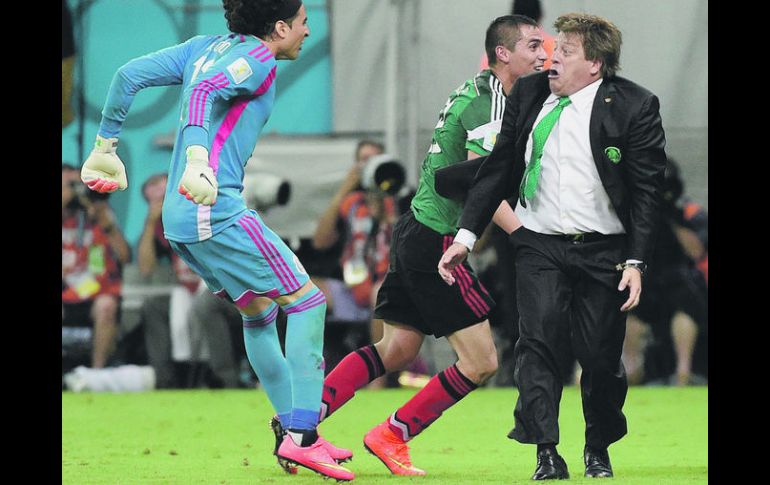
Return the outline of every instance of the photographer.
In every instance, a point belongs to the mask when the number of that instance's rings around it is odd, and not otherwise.
[[[319,220],[312,240],[313,248],[319,251],[329,250],[338,244],[343,245],[339,262],[342,271],[343,281],[333,278],[313,278],[327,297],[330,317],[341,320],[370,320],[370,334],[372,343],[382,338],[382,320],[371,319],[376,293],[387,271],[392,227],[398,215],[394,198],[377,188],[365,189],[362,181],[363,173],[369,159],[384,153],[383,144],[370,140],[361,140],[356,147],[354,163]],[[383,385],[385,381],[380,381],[374,385]]]
[[[122,266],[131,260],[131,251],[115,220],[115,216],[107,201],[108,194],[79,190],[84,187],[79,178],[79,169],[63,162],[62,167],[62,327],[91,327],[93,336],[91,348],[91,368],[101,368],[105,366],[114,349],[120,313],[120,299],[122,276]],[[63,372],[68,371],[63,364]]]

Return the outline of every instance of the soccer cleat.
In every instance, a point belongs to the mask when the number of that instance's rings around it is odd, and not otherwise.
[[[368,452],[379,458],[388,469],[395,475],[414,475],[421,476],[427,474],[424,470],[414,467],[411,462],[408,445],[404,441],[391,431],[388,425],[387,420],[374,428],[367,433],[364,438],[364,446]]]
[[[270,426],[275,435],[275,445],[273,454],[276,456],[279,466],[286,472],[290,474],[297,474],[297,467],[293,466],[278,456],[278,451],[286,434],[286,433],[282,427],[278,417],[274,416],[270,421]]]
[[[348,481],[354,479],[354,474],[349,470],[336,462],[329,454],[324,444],[324,440],[320,438],[315,441],[312,445],[305,447],[301,447],[295,444],[291,437],[287,434],[284,438],[278,450],[277,454],[278,460],[282,459],[289,463],[303,467],[327,477],[334,478],[339,481]]]
[[[352,459],[353,454],[349,449],[339,448],[319,436],[319,438],[329,454],[337,463],[343,463]],[[275,436],[276,441],[273,455],[276,455],[286,433],[282,426],[278,417],[273,415],[270,422],[270,426]],[[293,474],[297,474],[297,468],[284,462],[279,457],[278,461],[280,466],[288,473]]]
[[[335,446],[331,443],[319,436],[319,440],[325,448],[329,454],[338,464],[346,462],[352,459],[352,451],[343,448],[339,448]]]

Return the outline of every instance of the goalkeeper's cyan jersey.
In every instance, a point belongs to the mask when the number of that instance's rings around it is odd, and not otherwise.
[[[207,239],[235,222],[247,209],[241,193],[243,189],[244,167],[273,108],[275,93],[276,60],[262,41],[253,36],[230,34],[197,36],[183,43],[135,59],[122,66],[112,80],[99,131],[104,138],[119,137],[121,127],[135,94],[145,87],[181,84],[183,92],[179,108],[179,127],[174,147],[162,215],[166,239],[173,241],[189,243]],[[209,164],[216,175],[219,188],[216,203],[212,206],[197,205],[177,192],[186,164],[185,148],[190,145],[203,145],[209,150]]]
[[[419,222],[442,234],[456,234],[458,220],[462,212],[462,205],[458,202],[439,196],[435,190],[435,171],[439,169],[467,159],[469,150],[483,156],[491,152],[501,127],[501,122],[505,106],[505,97],[501,83],[489,69],[480,72],[452,93],[439,115],[429,150],[422,164],[418,188],[411,204],[411,209]]]

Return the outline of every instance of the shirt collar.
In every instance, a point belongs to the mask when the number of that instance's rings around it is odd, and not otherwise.
[[[571,106],[573,106],[580,112],[591,108],[594,99],[604,78],[600,78],[597,80],[569,96],[571,102]],[[544,106],[553,104],[554,105],[558,102],[559,97],[551,93],[544,103]]]

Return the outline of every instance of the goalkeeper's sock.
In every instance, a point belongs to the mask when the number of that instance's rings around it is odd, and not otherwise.
[[[293,398],[291,423],[289,427],[293,429],[314,429],[318,422],[325,366],[323,356],[324,321],[326,310],[326,300],[323,293],[314,285],[311,290],[290,304],[282,306],[287,315],[287,326],[285,343],[286,359],[290,369]]]
[[[255,316],[242,315],[243,323],[244,342],[248,359],[277,414],[285,430],[289,427],[292,405],[292,391],[290,371],[286,360],[282,352],[275,322],[278,311],[278,304],[272,303],[267,309]]]

